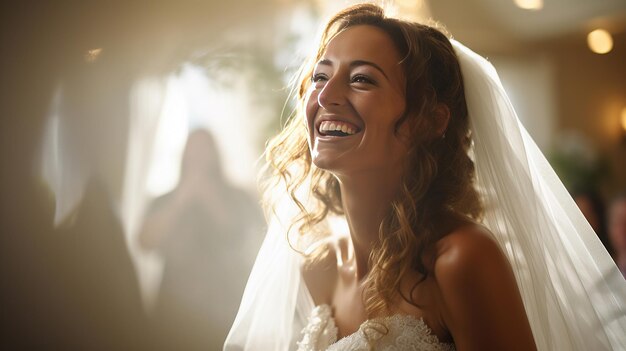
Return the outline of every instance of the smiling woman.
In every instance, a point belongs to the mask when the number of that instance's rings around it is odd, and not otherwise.
[[[338,12],[327,24],[317,54],[304,66],[299,87],[299,108],[284,130],[268,144],[267,153],[268,186],[265,194],[270,222],[268,234],[254,267],[236,319],[226,343],[225,350],[360,350],[383,349],[416,350],[616,350],[625,346],[626,310],[626,285],[606,252],[599,249],[599,242],[518,120],[491,64],[433,27],[387,17],[382,8],[364,3]],[[346,233],[333,226],[335,219],[345,224]]]
[[[404,145],[397,142],[395,125],[405,111],[405,81],[400,62],[401,58],[387,34],[376,27],[362,25],[356,26],[337,35],[329,44],[321,60],[317,63],[312,75],[305,102],[310,147],[313,157],[312,161],[317,167],[338,172],[355,172],[393,167],[400,161],[392,156],[406,151]],[[356,132],[349,138],[325,134],[320,129],[322,123],[333,129],[344,126]]]
[[[305,103],[310,147],[315,165],[321,168],[341,173],[388,168],[399,162],[399,158],[392,156],[406,153],[406,148],[395,140],[395,124],[405,110],[404,76],[399,62],[401,57],[385,32],[370,26],[358,26],[340,34],[330,42],[324,56],[315,67]],[[344,126],[356,132],[350,138],[325,134],[320,128],[323,123],[331,129]],[[395,53],[393,55],[383,54],[383,52]]]

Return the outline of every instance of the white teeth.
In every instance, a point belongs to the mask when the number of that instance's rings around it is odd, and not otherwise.
[[[349,135],[352,135],[356,133],[355,129],[354,129],[347,124],[343,122],[335,121],[325,121],[321,122],[319,127],[319,131],[323,133],[326,132],[336,131],[340,131]]]

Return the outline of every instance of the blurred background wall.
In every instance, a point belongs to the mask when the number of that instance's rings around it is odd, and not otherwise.
[[[234,316],[250,266],[263,237],[263,225],[254,178],[265,141],[278,130],[293,106],[287,101],[290,78],[312,48],[322,20],[332,12],[354,1],[299,0],[165,1],[60,1],[52,2],[25,1],[0,4],[0,276],[2,343],[17,349],[218,349]],[[493,61],[523,122],[574,196],[592,193],[602,204],[626,185],[626,3],[622,0],[463,0],[387,0],[391,10],[413,20],[437,20],[454,37]],[[611,50],[601,55],[590,51],[587,34],[596,29],[604,29],[612,36]]]

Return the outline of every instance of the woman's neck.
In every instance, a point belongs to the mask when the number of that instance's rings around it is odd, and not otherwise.
[[[361,173],[356,176],[344,176],[339,178],[343,207],[350,231],[354,252],[356,277],[360,282],[368,273],[370,268],[368,263],[373,244],[378,240],[379,229],[384,217],[388,214],[392,202],[398,193],[401,182],[401,176],[379,171]]]

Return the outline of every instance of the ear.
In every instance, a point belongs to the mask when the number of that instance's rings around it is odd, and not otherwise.
[[[442,137],[447,129],[450,118],[450,111],[447,105],[439,102],[434,110],[434,120],[435,138],[438,138]]]

